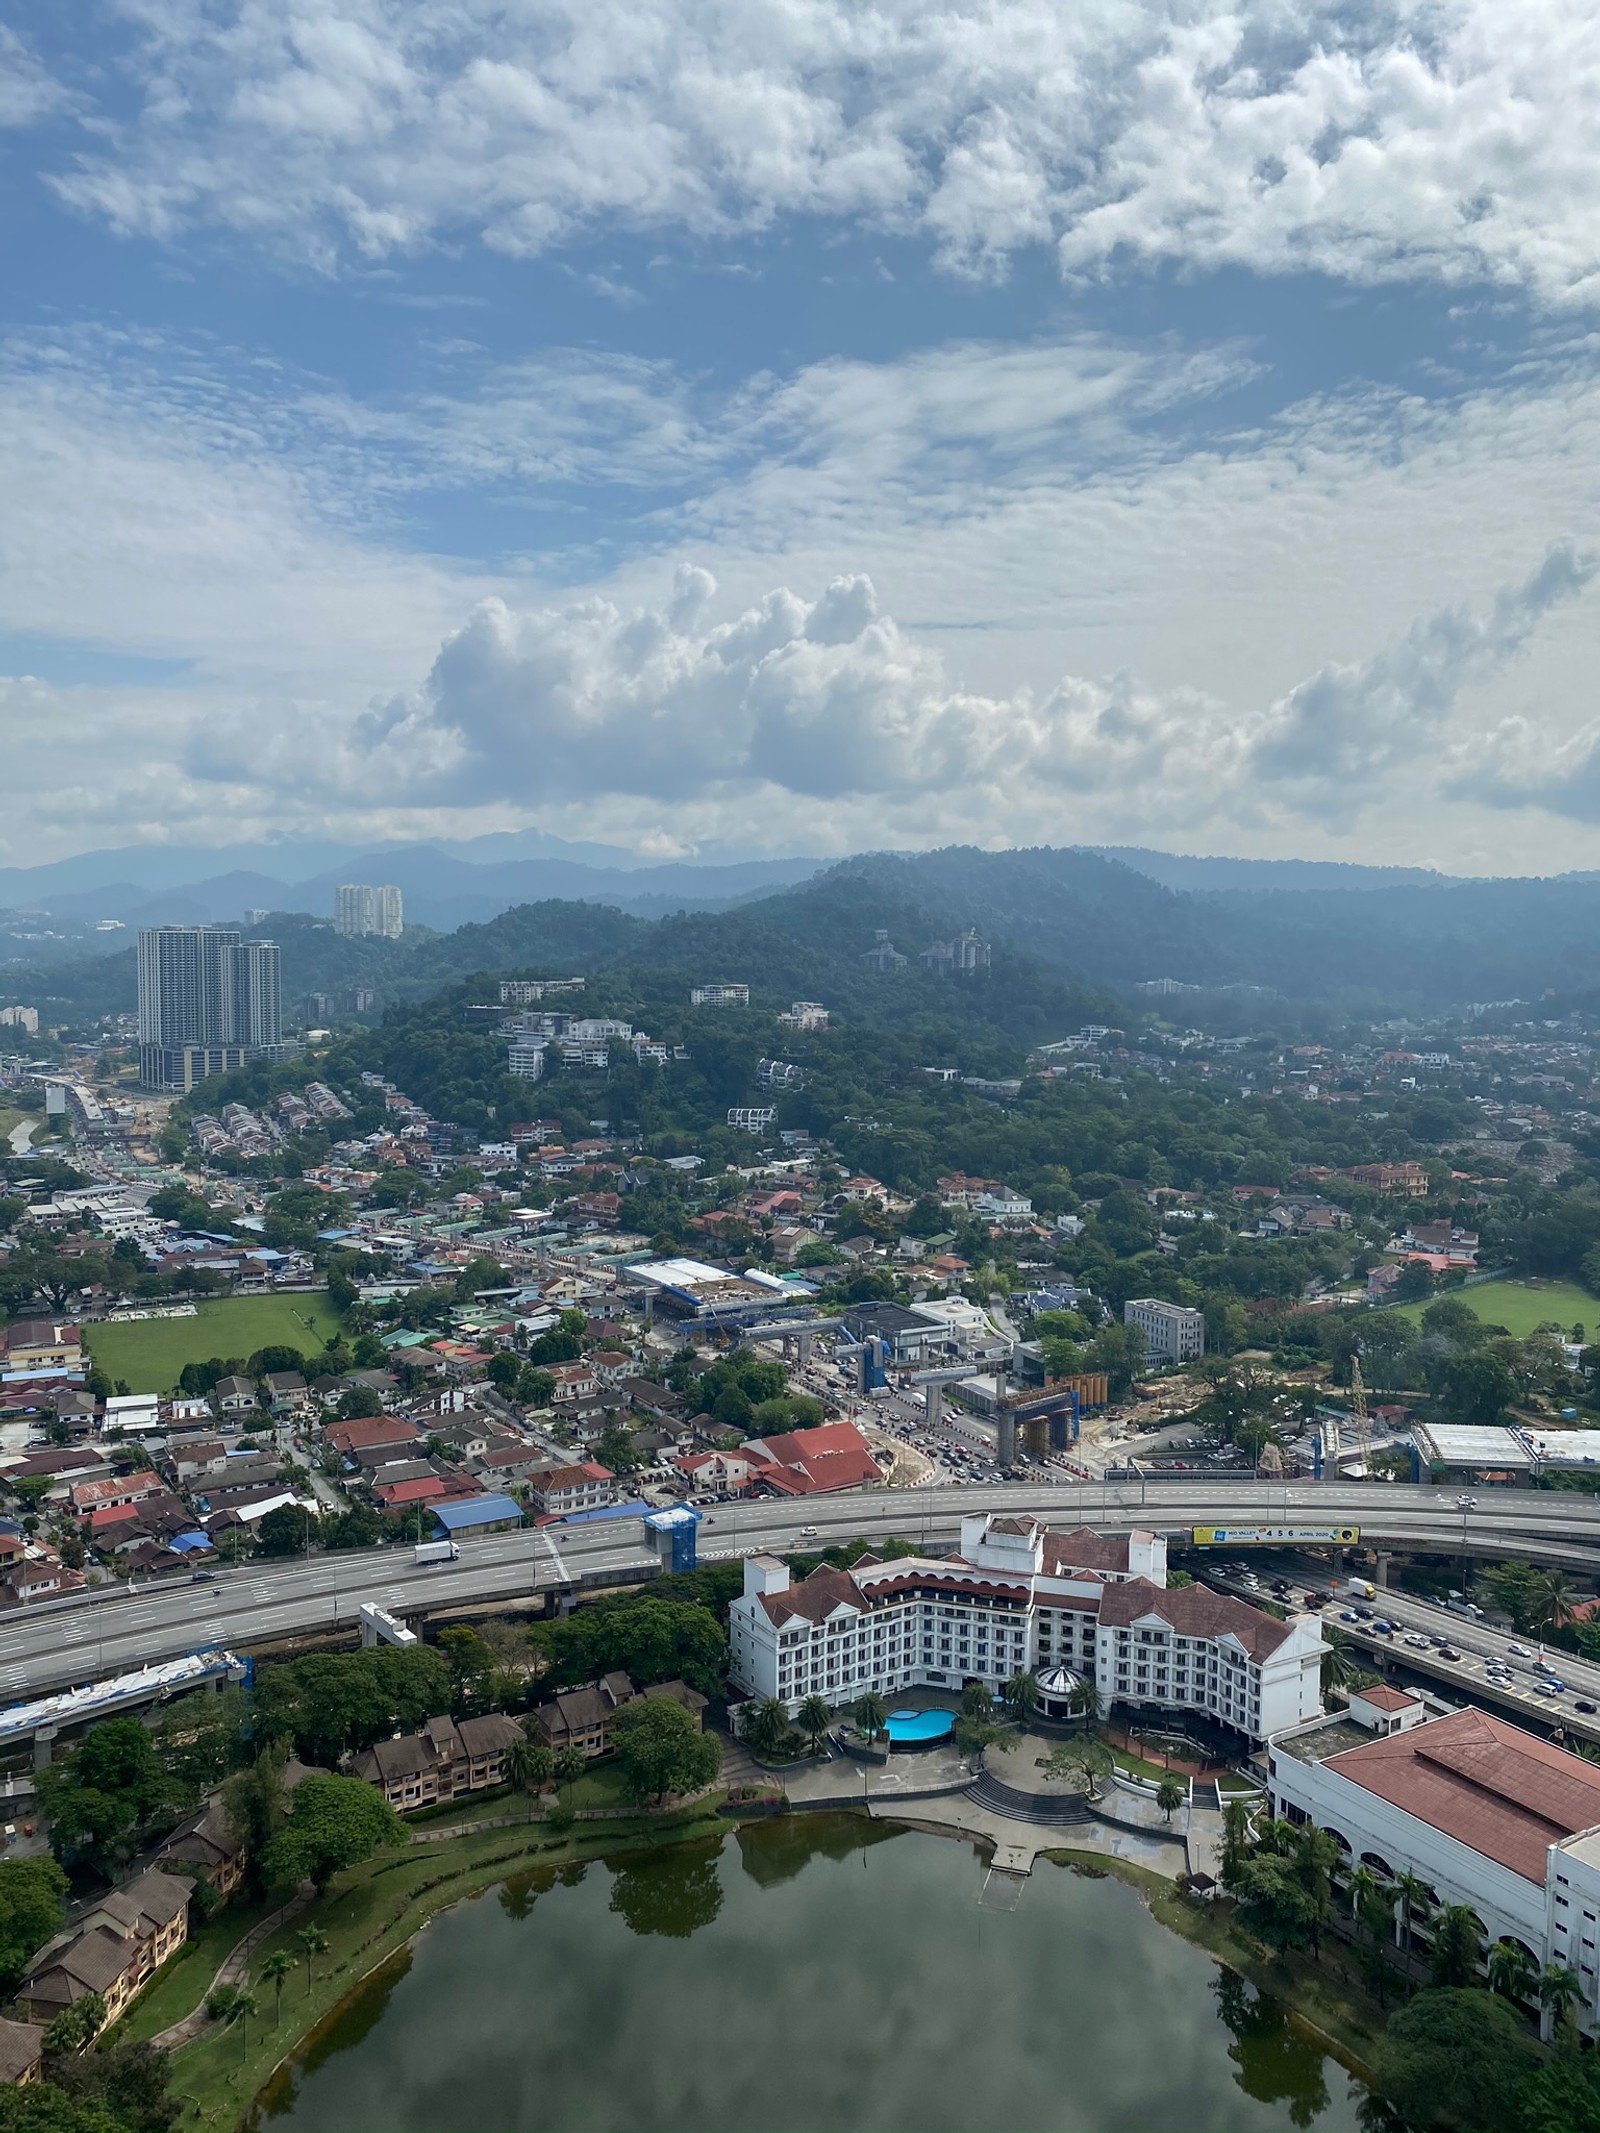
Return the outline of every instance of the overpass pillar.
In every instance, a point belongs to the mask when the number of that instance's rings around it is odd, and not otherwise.
[[[927,1422],[930,1429],[936,1428],[940,1425],[943,1415],[943,1387],[937,1383],[930,1383],[926,1389],[926,1410]]]
[[[802,1331],[796,1336],[797,1342],[799,1366],[802,1374],[809,1368],[813,1335],[807,1331]]]
[[[1387,1589],[1389,1582],[1390,1553],[1381,1551],[1375,1551],[1376,1557],[1375,1582],[1378,1587]]]
[[[58,1727],[52,1723],[43,1723],[35,1730],[33,1745],[33,1767],[36,1772],[49,1768],[52,1761],[54,1744],[58,1734]]]

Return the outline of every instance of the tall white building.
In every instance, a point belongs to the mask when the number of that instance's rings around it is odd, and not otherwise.
[[[276,1047],[282,1040],[279,946],[271,941],[244,941],[237,930],[212,927],[158,927],[140,931],[137,950],[138,1018],[142,1079],[148,1087],[184,1090],[211,1074],[239,1066],[248,1053]]]
[[[1320,1712],[1321,1619],[1313,1614],[1282,1621],[1201,1586],[1165,1591],[1166,1542],[1152,1533],[1100,1536],[1088,1530],[1053,1533],[1026,1516],[964,1519],[958,1557],[860,1561],[848,1572],[823,1567],[796,1584],[784,1563],[768,1556],[747,1559],[744,1594],[730,1608],[731,1677],[755,1697],[776,1697],[792,1712],[812,1693],[840,1705],[871,1691],[889,1696],[920,1685],[956,1689],[975,1678],[994,1691],[1016,1672],[1063,1669],[1094,1681],[1106,1701],[1174,1713],[1197,1712],[1255,1742]]]
[[[1278,1735],[1269,1743],[1269,1784],[1273,1813],[1293,1822],[1311,1822],[1334,1836],[1347,1874],[1363,1864],[1385,1882],[1409,1872],[1429,1887],[1438,1905],[1467,1905],[1481,1922],[1484,1948],[1499,1938],[1517,1942],[1539,1967],[1547,1961],[1572,1969],[1582,1989],[1576,2017],[1583,2035],[1600,2033],[1600,1767],[1481,1710],[1467,1709],[1429,1720],[1419,1699],[1383,1686],[1351,1696],[1349,1711]],[[1424,1945],[1431,1930],[1425,1917],[1412,1930]]]
[[[1126,1302],[1124,1310],[1124,1324],[1137,1327],[1144,1337],[1146,1354],[1153,1361],[1189,1362],[1204,1354],[1205,1325],[1202,1311],[1154,1299],[1137,1299]]]
[[[718,1007],[749,1006],[749,987],[747,983],[729,982],[718,982],[691,987],[690,1004]]]
[[[403,931],[403,900],[400,888],[393,885],[346,884],[337,885],[334,921],[335,932],[343,936],[399,938]]]

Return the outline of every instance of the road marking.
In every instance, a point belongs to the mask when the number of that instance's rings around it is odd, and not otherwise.
[[[541,1537],[550,1554],[559,1575],[563,1582],[570,1584],[573,1578],[547,1529],[541,1532]]]

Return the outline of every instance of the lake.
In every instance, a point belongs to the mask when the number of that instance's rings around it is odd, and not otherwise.
[[[968,1844],[848,1818],[803,1816],[747,1825],[717,1840],[522,1877],[444,1914],[316,2031],[265,2097],[260,2118],[278,2133],[683,2133],[1010,2133],[1263,2133],[1291,2127],[1355,2133],[1364,2089],[1268,1999],[1155,1922],[1130,1887],[1039,1862],[1014,1907],[1015,1886],[988,1882],[984,1859]]]

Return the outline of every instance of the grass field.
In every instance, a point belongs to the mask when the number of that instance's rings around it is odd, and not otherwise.
[[[1600,1329],[1600,1299],[1570,1282],[1527,1279],[1486,1282],[1469,1288],[1444,1292],[1462,1301],[1485,1323],[1504,1326],[1512,1335],[1523,1339],[1545,1320],[1553,1320],[1567,1329],[1580,1322],[1591,1334]],[[1421,1302],[1402,1307],[1402,1315],[1417,1321],[1427,1305]]]
[[[199,1304],[196,1317],[88,1325],[84,1334],[93,1359],[115,1380],[124,1380],[131,1391],[165,1393],[172,1390],[184,1365],[218,1356],[244,1358],[263,1347],[281,1344],[314,1353],[338,1327],[339,1319],[323,1293],[240,1297]]]

